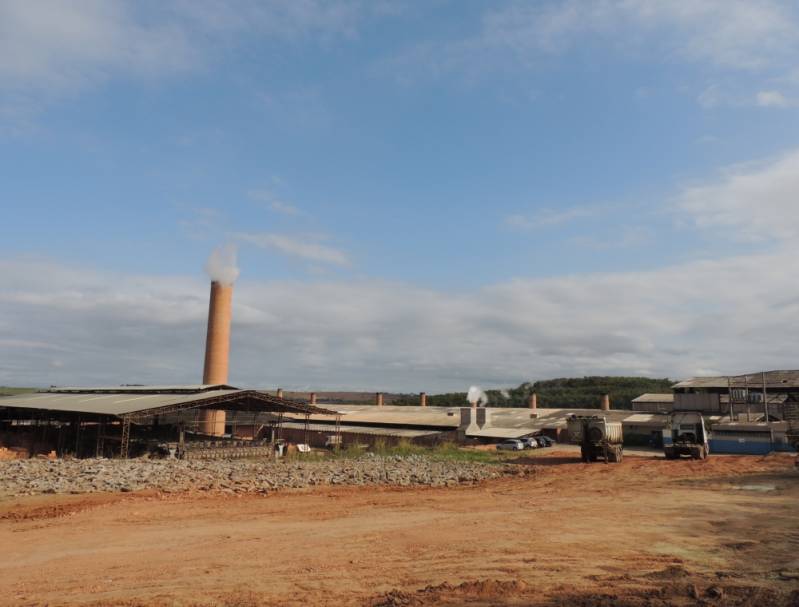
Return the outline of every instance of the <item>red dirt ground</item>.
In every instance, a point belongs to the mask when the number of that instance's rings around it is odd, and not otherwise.
[[[571,452],[556,452],[522,460],[519,467],[535,464],[529,474],[467,487],[432,489],[408,488],[326,488],[247,497],[139,494],[17,498],[0,502],[0,605],[216,605],[248,607],[258,605],[578,605],[799,605],[799,478],[791,456],[715,456],[706,461],[669,461],[652,457],[627,457],[621,465],[579,464]]]

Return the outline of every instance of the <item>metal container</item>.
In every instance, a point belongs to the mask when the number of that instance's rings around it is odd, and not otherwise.
[[[570,440],[574,444],[582,444],[584,441],[592,444],[599,444],[605,442],[609,444],[622,444],[623,440],[622,422],[607,421],[605,417],[597,416],[572,416],[567,419],[567,428],[569,432]]]
[[[610,444],[621,444],[623,441],[622,423],[617,421],[603,421],[602,424],[604,432],[604,439]]]

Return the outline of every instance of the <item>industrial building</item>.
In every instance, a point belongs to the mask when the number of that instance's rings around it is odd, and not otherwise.
[[[789,432],[788,414],[799,400],[799,370],[775,370],[732,376],[697,377],[675,383],[672,394],[644,394],[632,401],[633,410],[643,412],[700,411],[709,423],[711,453],[740,453],[759,454],[793,449]]]
[[[595,415],[598,409],[538,408],[536,394],[531,395],[527,408],[428,407],[426,393],[419,394],[419,406],[392,406],[378,391],[372,405],[335,402],[318,407],[316,393],[285,399],[285,392],[236,388],[228,383],[233,284],[213,280],[211,286],[202,384],[178,386],[122,386],[99,388],[57,388],[0,399],[0,445],[25,447],[31,453],[53,452],[57,455],[95,456],[130,455],[158,451],[185,457],[220,457],[275,454],[286,442],[327,448],[404,441],[430,445],[445,441],[485,443],[545,434],[556,440],[566,440],[567,418],[572,415]],[[763,452],[790,447],[785,412],[799,404],[799,371],[773,371],[734,377],[695,378],[674,384],[673,394],[645,394],[633,400],[633,411],[611,409],[609,394],[602,397],[601,412],[608,420],[622,422],[625,443],[658,446],[668,413],[673,410],[700,410],[712,427],[711,451]]]
[[[224,384],[188,386],[126,386],[103,388],[59,388],[0,399],[0,439],[5,446],[26,447],[33,452],[55,451],[57,455],[93,456],[134,455],[144,451],[171,450],[178,456],[189,457],[212,451],[217,455],[270,454],[281,440],[283,425],[286,419],[308,421],[312,414],[337,420],[339,416],[333,411],[307,404],[279,398],[262,391],[237,389]],[[215,427],[208,433],[208,419],[213,416],[214,424],[223,423],[225,428]],[[246,430],[248,441],[237,440]],[[221,409],[226,417],[222,422],[217,414]]]

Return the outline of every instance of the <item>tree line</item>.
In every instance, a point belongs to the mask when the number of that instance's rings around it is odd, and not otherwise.
[[[531,393],[536,392],[538,408],[600,408],[602,395],[609,394],[612,408],[619,409],[631,409],[633,399],[645,393],[671,393],[672,380],[641,377],[603,376],[591,376],[579,378],[561,378],[523,383],[517,387],[505,390],[486,390],[489,407],[527,407]],[[449,393],[428,395],[426,403],[430,406],[454,407],[467,405],[466,392]],[[401,396],[393,399],[392,405],[419,405],[419,396],[414,394]]]

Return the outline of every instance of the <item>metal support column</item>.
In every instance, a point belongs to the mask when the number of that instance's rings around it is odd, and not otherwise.
[[[728,385],[728,398],[729,412],[730,422],[734,421],[733,418],[733,394],[731,386],[731,379],[728,375],[727,379]]]
[[[75,434],[75,458],[79,457],[80,453],[79,451],[80,445],[80,440],[82,424],[80,416],[79,416],[75,424],[76,431]]]
[[[98,421],[96,426],[97,430],[95,456],[99,458],[104,456],[104,445],[105,421]]]
[[[128,457],[130,434],[130,427],[131,423],[129,417],[125,416],[122,423],[122,432],[120,454],[123,459],[127,459]]]
[[[181,420],[178,425],[179,432],[178,443],[177,458],[182,459],[185,452],[185,431],[184,422],[185,421]]]

